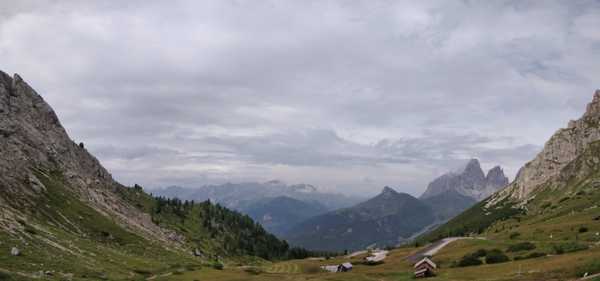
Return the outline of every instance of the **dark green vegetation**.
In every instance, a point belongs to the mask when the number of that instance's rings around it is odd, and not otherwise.
[[[506,201],[500,203],[492,210],[488,210],[485,208],[486,200],[478,203],[464,212],[450,220],[449,222],[434,230],[422,236],[418,239],[421,243],[435,241],[446,237],[461,236],[465,236],[473,234],[482,234],[488,227],[497,222],[512,218],[522,213],[520,209],[514,207],[514,203],[504,200]]]
[[[382,247],[399,244],[399,236],[407,238],[433,222],[435,218],[431,209],[421,201],[407,194],[397,192],[386,186],[381,194],[367,201],[350,208],[339,210],[312,218],[292,228],[287,236],[292,244],[299,245],[311,249],[322,249],[336,251],[362,249],[373,244]]]
[[[101,214],[76,197],[65,184],[62,174],[58,172],[46,172],[39,170],[37,175],[47,189],[37,200],[37,208],[31,211],[29,220],[18,220],[24,228],[26,235],[15,236],[5,233],[0,233],[3,248],[0,252],[0,278],[4,280],[35,277],[35,273],[13,276],[1,270],[28,272],[53,271],[56,277],[73,275],[76,279],[103,279],[118,280],[130,275],[145,277],[166,272],[196,270],[204,266],[223,267],[221,259],[230,260],[245,256],[253,256],[269,259],[303,258],[320,253],[311,252],[298,248],[290,248],[286,242],[277,239],[248,217],[209,202],[196,203],[150,197],[137,186],[130,188],[122,187],[116,192],[131,203],[151,215],[154,222],[168,229],[177,230],[187,242],[182,248],[173,242],[151,240],[121,225],[114,219]],[[8,247],[17,246],[22,252],[21,256],[10,256]],[[191,249],[199,249],[201,257],[192,257]]]
[[[526,207],[519,207],[517,203],[507,198],[496,204],[486,208],[487,200],[482,201],[437,229],[419,238],[419,242],[433,241],[450,236],[479,235],[489,235],[495,237],[525,240],[553,240],[596,241],[600,239],[596,234],[600,229],[597,219],[599,210],[596,205],[600,200],[600,163],[594,160],[600,153],[600,141],[588,145],[588,149],[563,169],[556,181],[549,182],[539,187],[535,197],[527,202]]]
[[[534,244],[530,242],[522,242],[520,243],[514,244],[509,246],[507,250],[507,252],[515,252],[532,250],[536,248],[535,244]]]
[[[141,277],[177,268],[193,270],[201,267],[202,261],[193,259],[181,251],[165,247],[157,241],[149,240],[134,232],[128,230],[112,219],[101,214],[74,196],[73,192],[64,183],[62,174],[55,172],[45,173],[39,170],[38,177],[48,190],[41,196],[37,198],[37,208],[32,210],[30,219],[19,221],[26,227],[28,235],[13,235],[6,233],[0,233],[0,239],[3,243],[0,253],[0,268],[10,271],[26,272],[21,275],[12,275],[14,280],[34,278],[37,271],[53,271],[54,276],[58,278],[72,274],[74,278],[81,280],[116,279],[123,279],[131,273]],[[23,254],[17,257],[9,255],[8,246],[17,246]]]
[[[487,249],[478,249],[477,251],[464,255],[455,265],[459,267],[471,266],[475,266],[483,264],[483,259],[486,264],[492,264],[506,262],[510,260],[508,256],[504,254],[501,250],[497,249],[485,250]]]
[[[215,256],[254,256],[269,260],[293,259],[302,258],[318,255],[333,255],[336,253],[315,252],[296,247],[290,247],[286,241],[280,240],[272,234],[268,233],[261,225],[255,222],[248,216],[208,201],[197,203],[193,201],[182,201],[176,198],[172,199],[161,197],[153,197],[143,192],[141,188],[122,189],[120,193],[128,201],[152,216],[152,221],[156,224],[183,234],[194,243],[195,248],[200,249],[201,253],[211,253]]]

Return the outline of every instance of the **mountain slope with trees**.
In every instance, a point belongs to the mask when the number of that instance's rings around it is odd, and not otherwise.
[[[0,215],[0,270],[16,278],[40,278],[37,273],[47,271],[77,279],[105,279],[116,280],[135,277],[139,278],[170,269],[192,269],[202,265],[221,262],[224,257],[253,256],[266,259],[283,259],[306,256],[312,254],[302,249],[290,249],[287,243],[268,233],[249,217],[207,201],[200,203],[153,197],[145,193],[140,186],[126,187],[113,180],[111,175],[85,148],[83,143],[77,144],[70,139],[51,107],[26,83],[17,75],[12,77],[0,71],[0,207],[2,211]]]

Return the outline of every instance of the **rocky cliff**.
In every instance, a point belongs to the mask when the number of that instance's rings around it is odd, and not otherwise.
[[[13,220],[22,213],[35,207],[35,199],[45,188],[38,176],[40,172],[61,171],[72,192],[99,212],[108,216],[117,218],[121,225],[148,238],[166,241],[178,240],[180,238],[174,232],[163,229],[152,223],[150,216],[131,206],[114,193],[123,187],[112,179],[111,175],[100,165],[99,161],[83,147],[70,139],[52,108],[17,74],[12,77],[0,71],[0,184],[2,188],[0,192],[0,205],[6,210],[4,223],[0,224],[1,228],[9,229],[21,226]]]
[[[452,191],[456,192],[461,195],[469,197],[477,201],[480,201],[508,184],[508,179],[504,174],[502,169],[498,166],[493,168],[485,175],[477,159],[471,159],[461,172],[450,172],[439,177],[430,183],[426,190],[420,198],[425,199]]]
[[[493,204],[507,197],[521,201],[525,201],[530,198],[533,192],[542,184],[557,177],[562,169],[586,149],[589,144],[600,139],[600,90],[595,91],[592,102],[587,105],[585,113],[580,119],[570,121],[567,128],[560,129],[548,140],[543,149],[534,159],[523,166],[519,171],[515,179],[507,188],[496,194],[489,204]]]

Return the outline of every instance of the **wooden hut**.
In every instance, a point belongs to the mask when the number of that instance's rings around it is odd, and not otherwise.
[[[346,272],[352,270],[353,266],[351,263],[348,262],[340,264],[338,268],[338,272]]]
[[[435,272],[436,267],[437,268],[436,264],[427,257],[425,257],[422,259],[414,265],[415,273],[414,271],[415,277],[416,278],[422,278],[434,276]]]

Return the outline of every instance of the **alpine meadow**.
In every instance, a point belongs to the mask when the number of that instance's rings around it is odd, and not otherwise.
[[[40,280],[235,281],[401,281],[405,280],[474,281],[600,281],[600,27],[600,1],[340,1],[231,1],[112,1],[26,0],[0,2],[0,281]]]

